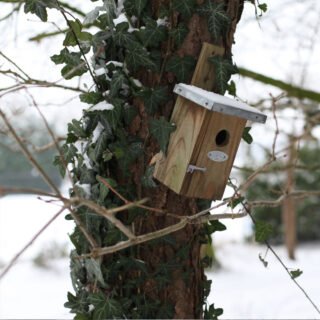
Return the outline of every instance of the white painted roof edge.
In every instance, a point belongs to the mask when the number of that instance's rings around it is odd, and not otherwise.
[[[175,84],[174,92],[181,96],[198,104],[209,110],[238,117],[257,122],[261,123],[265,123],[267,116],[258,110],[244,103],[209,91],[207,91],[192,85],[188,85],[183,83]]]

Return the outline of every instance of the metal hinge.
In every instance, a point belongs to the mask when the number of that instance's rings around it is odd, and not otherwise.
[[[193,173],[194,170],[198,170],[204,172],[208,169],[206,168],[204,168],[198,167],[194,165],[189,165],[187,169],[187,173]]]

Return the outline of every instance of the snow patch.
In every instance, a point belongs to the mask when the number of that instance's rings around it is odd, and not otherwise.
[[[123,67],[123,63],[122,62],[114,61],[108,61],[106,64],[107,67],[109,64],[112,64],[117,67]]]
[[[106,74],[106,72],[105,68],[100,68],[95,70],[95,74],[98,76],[100,76],[104,74]]]
[[[75,183],[75,186],[82,189],[85,193],[86,200],[87,199],[89,199],[91,195],[91,185],[89,184],[80,184],[80,182],[76,182],[78,183]]]
[[[104,101],[100,102],[94,106],[90,108],[90,111],[97,110],[113,110],[114,108],[114,106],[113,105],[106,102],[107,101]]]
[[[157,22],[157,26],[168,26],[168,18],[166,17],[162,19],[159,19],[155,22]]]
[[[113,22],[115,26],[121,23],[125,22],[129,23],[127,18],[125,14],[126,13],[120,13],[120,14],[117,18],[113,19]]]
[[[98,123],[98,124],[94,131],[93,130],[93,135],[92,142],[96,142],[99,137],[104,129],[103,125],[99,122]]]

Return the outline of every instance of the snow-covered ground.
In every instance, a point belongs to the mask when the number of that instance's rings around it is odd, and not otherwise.
[[[263,246],[244,243],[239,235],[247,233],[249,223],[247,218],[227,222],[228,229],[224,232],[214,234],[214,240],[217,258],[223,266],[218,270],[208,270],[207,275],[212,281],[212,291],[209,297],[209,302],[214,302],[216,306],[224,308],[224,314],[222,318],[243,319],[311,319],[319,318],[319,314],[315,312],[311,305],[290,279],[271,253],[267,254],[268,267],[264,268],[258,257],[260,252],[263,256],[266,248]],[[54,242],[60,247],[70,248],[67,235],[72,229],[72,223],[66,221],[62,214],[21,258],[0,283],[0,319],[15,319],[19,318],[30,319],[67,319],[73,316],[62,306],[66,299],[67,291],[72,291],[69,275],[69,261],[67,257],[49,261],[49,268],[41,268],[32,261],[43,252]],[[14,255],[54,214],[57,210],[56,206],[47,204],[33,196],[10,196],[0,199],[0,272]],[[320,244],[299,245],[296,261],[288,261],[283,247],[276,247],[277,251],[289,267],[295,269],[299,268],[304,271],[298,280],[316,303],[320,306]]]

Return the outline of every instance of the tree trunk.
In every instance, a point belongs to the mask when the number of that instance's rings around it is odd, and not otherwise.
[[[104,56],[96,61],[105,68],[106,63],[116,59],[121,70],[111,64],[111,69],[107,68],[107,76],[97,83],[100,91],[107,94],[110,103],[115,102],[113,109],[87,114],[86,132],[94,131],[98,122],[105,128],[99,139],[107,136],[106,140],[98,140],[93,144],[90,139],[86,150],[91,166],[89,170],[81,163],[73,172],[82,183],[91,183],[91,199],[106,206],[119,206],[123,203],[118,196],[97,183],[96,176],[102,176],[113,181],[118,192],[131,201],[148,197],[150,206],[172,214],[165,214],[138,208],[119,213],[115,216],[129,226],[135,235],[142,235],[175,224],[180,220],[173,215],[191,215],[210,206],[210,202],[177,195],[159,182],[154,189],[142,183],[151,160],[160,150],[158,140],[149,133],[150,119],[155,123],[160,116],[170,120],[174,105],[173,87],[177,82],[179,70],[174,69],[177,74],[165,71],[172,56],[180,62],[197,60],[204,41],[221,47],[229,64],[236,26],[241,16],[244,0],[213,0],[199,1],[204,9],[199,16],[192,0],[157,0],[147,1],[125,0],[124,5],[127,14],[120,17],[128,19],[128,23],[111,24],[110,30],[102,31],[95,39],[104,38],[99,50],[105,46]],[[201,245],[208,243],[209,236],[220,223],[216,221],[209,225],[188,224],[185,228],[167,236],[104,256],[100,260],[88,259],[79,262],[77,256],[90,252],[91,248],[78,227],[70,237],[76,248],[71,259],[71,274],[76,296],[69,294],[66,306],[76,313],[78,320],[88,316],[98,320],[111,317],[196,319],[204,316],[203,308],[210,290],[210,282],[205,279]],[[85,208],[76,210],[99,246],[109,246],[124,240],[125,236],[114,226]],[[168,86],[170,102],[158,104],[153,113],[147,105],[144,94],[154,93],[156,88],[161,89]],[[157,25],[163,22],[158,19],[160,9],[166,11],[169,22],[162,29]],[[211,36],[216,29],[207,27],[207,17],[219,24],[215,42]],[[212,319],[222,312],[211,307],[204,314]],[[123,114],[129,109],[139,112],[128,122]],[[178,31],[180,25],[184,31],[181,42],[171,34]],[[229,23],[222,25],[220,16],[218,23],[215,9]],[[137,34],[129,33],[129,23],[136,28]],[[136,147],[142,141],[143,146],[135,158]],[[188,84],[192,77],[192,69],[188,79],[183,78]],[[143,86],[137,85],[133,79],[139,80]],[[108,160],[102,159],[102,154],[109,156]],[[108,21],[105,13],[101,21]],[[110,8],[116,2],[108,1]],[[158,38],[152,38],[158,31]],[[212,90],[218,90],[215,83]],[[94,155],[89,149],[94,148]],[[168,39],[162,42],[158,39]]]
[[[285,244],[287,249],[288,253],[290,259],[295,259],[296,237],[296,210],[295,201],[293,197],[289,195],[290,196],[286,196],[282,206],[282,219],[284,231]],[[289,168],[287,171],[287,179],[285,191],[289,193],[295,190],[295,168],[294,164],[296,160],[296,155],[295,146],[296,145],[292,144],[288,161]]]
[[[204,290],[206,278],[200,254],[201,238],[201,226],[192,224],[174,233],[175,244],[172,246],[164,244],[153,246],[147,243],[140,245],[138,250],[139,254],[137,258],[146,262],[150,271],[155,269],[156,264],[163,263],[181,262],[181,266],[173,268],[171,272],[172,282],[164,286],[160,291],[155,280],[151,278],[142,286],[145,294],[153,300],[165,301],[174,307],[174,318],[178,319],[197,318],[202,318],[204,298]],[[160,208],[179,215],[195,214],[199,209],[196,199],[192,199],[180,196],[159,183],[156,190],[151,190],[140,196],[149,197],[153,207]],[[207,20],[195,13],[189,21],[188,26],[190,31],[182,45],[176,52],[172,51],[171,55],[177,53],[180,57],[191,55],[197,60],[204,42],[214,43],[207,28]],[[228,32],[225,40],[221,38],[217,44],[225,49],[226,55],[230,55],[236,25],[240,18],[243,7],[243,0],[229,0],[226,5],[227,11],[232,19],[231,27]],[[135,224],[135,229],[141,234],[154,231],[176,223],[177,219],[159,214],[149,213],[147,219],[140,218]],[[140,180],[146,166],[154,155],[160,151],[155,139],[151,138],[146,146],[147,152],[145,159],[140,159],[132,169],[134,180],[139,189]],[[130,134],[138,135],[144,139],[148,138],[148,116],[145,111],[142,100],[137,98],[134,104],[139,108],[139,115],[131,125]],[[149,74],[142,70],[136,76],[145,86],[154,87],[159,80],[159,74]],[[169,85],[171,93],[175,83],[174,74],[166,73],[161,81],[161,85]],[[169,120],[174,106],[171,100],[160,110],[160,114],[164,116]],[[155,16],[163,0],[153,0],[152,5]],[[177,258],[177,251],[187,247],[188,249],[185,259]],[[166,54],[168,43],[162,43],[162,57]],[[179,15],[174,16],[174,26],[176,27],[181,19]],[[185,279],[186,272],[190,272],[189,276]]]

